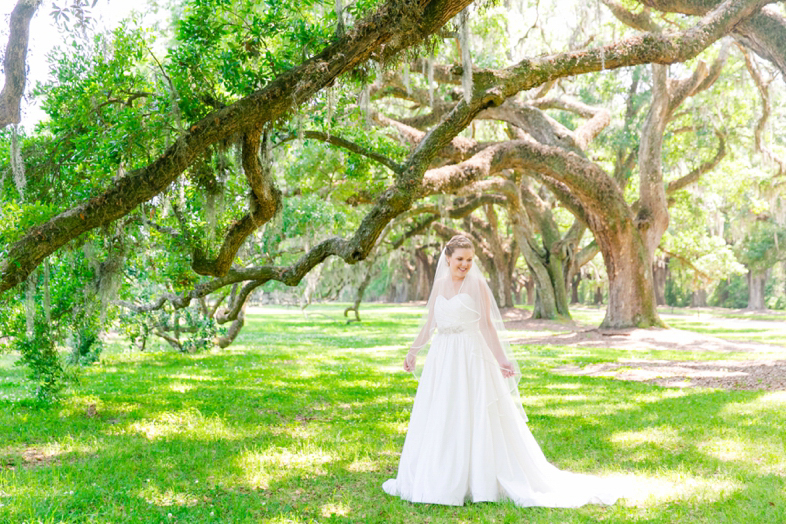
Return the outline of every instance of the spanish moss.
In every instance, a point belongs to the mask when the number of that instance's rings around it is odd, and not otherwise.
[[[12,127],[11,162],[12,171],[15,185],[20,195],[20,200],[24,202],[24,192],[27,184],[24,166],[21,155],[21,149],[17,126],[15,123]]]
[[[410,79],[410,69],[408,64],[405,64],[402,70],[402,81],[408,95],[412,95],[412,89]]]
[[[36,289],[35,278],[35,272],[28,277],[26,284],[25,306],[26,320],[26,331],[28,337],[32,337],[34,333],[35,309],[35,293]]]
[[[434,105],[434,59],[433,55],[430,55],[427,60],[427,77],[429,97],[429,104],[433,109]]]
[[[359,101],[359,106],[364,118],[364,127],[371,127],[370,106],[370,92],[368,84],[364,84],[363,88],[360,94]]]
[[[470,44],[468,13],[468,8],[462,11],[458,16],[458,23],[459,29],[458,34],[461,53],[462,65],[463,70],[462,75],[463,100],[468,104],[471,102],[473,85],[472,66]]]
[[[45,317],[47,325],[51,325],[51,304],[50,281],[50,264],[48,259],[45,259],[43,266],[43,272],[44,280],[43,284],[44,288],[43,305]]]

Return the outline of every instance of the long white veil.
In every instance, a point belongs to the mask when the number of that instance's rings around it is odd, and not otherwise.
[[[443,249],[438,262],[433,285],[425,311],[421,320],[419,334],[411,346],[409,355],[416,355],[416,364],[413,372],[419,380],[437,323],[434,311],[435,305],[439,297],[449,300],[459,295],[467,295],[466,299],[458,301],[477,316],[478,326],[485,344],[478,348],[480,356],[485,360],[499,367],[506,387],[525,420],[528,420],[522,408],[518,387],[522,374],[510,348],[509,338],[496,302],[486,281],[478,266],[474,261],[467,275],[460,283],[458,287],[451,277],[446,251]],[[513,375],[506,377],[503,371],[513,370]],[[501,368],[502,363],[510,363],[511,367]]]

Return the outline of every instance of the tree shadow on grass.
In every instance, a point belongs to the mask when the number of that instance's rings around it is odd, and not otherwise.
[[[1,416],[18,424],[17,431],[5,434],[4,442],[23,450],[47,444],[81,449],[62,453],[62,459],[37,469],[23,464],[15,469],[9,503],[0,508],[0,518],[14,520],[14,506],[22,502],[22,514],[67,521],[76,515],[97,513],[87,508],[98,499],[113,499],[97,512],[109,521],[126,518],[124,512],[133,509],[141,521],[156,521],[171,514],[195,521],[217,519],[220,514],[247,515],[250,523],[256,515],[268,515],[253,478],[245,479],[244,457],[271,455],[273,461],[296,459],[306,445],[321,446],[332,439],[357,440],[366,448],[390,431],[388,426],[410,407],[411,399],[398,390],[390,400],[382,400],[378,390],[357,385],[369,380],[383,384],[389,393],[394,381],[387,374],[369,373],[369,366],[310,366],[309,377],[299,377],[296,369],[289,372],[253,375],[254,367],[241,356],[230,355],[202,360],[204,367],[228,370],[236,364],[240,371],[236,376],[181,369],[167,356],[154,357],[157,361],[127,367],[102,377],[101,387],[85,383],[85,389],[54,410],[36,410],[17,406],[14,414]],[[295,486],[307,476],[325,476],[311,471],[307,452],[302,467],[287,467],[287,463],[277,464],[275,482],[284,487]],[[322,468],[342,468],[358,461],[334,451]],[[96,414],[89,417],[84,409],[86,403],[97,403]]]
[[[780,419],[766,410],[753,415],[743,405],[757,402],[763,394],[698,390],[674,392],[646,384],[627,384],[604,378],[559,376],[542,369],[530,370],[521,385],[532,430],[548,458],[562,468],[591,473],[618,472],[677,485],[672,491],[641,508],[622,505],[564,510],[514,507],[510,504],[472,504],[460,508],[409,504],[382,492],[381,483],[395,474],[416,384],[408,375],[383,373],[377,367],[396,359],[394,354],[370,354],[367,358],[338,356],[326,349],[330,361],[320,361],[301,349],[277,349],[265,355],[244,351],[191,358],[161,354],[85,380],[85,387],[61,407],[51,411],[17,410],[16,416],[0,415],[6,421],[25,424],[3,434],[10,446],[35,446],[55,442],[68,451],[58,460],[41,467],[0,471],[0,522],[20,516],[82,522],[89,514],[100,520],[154,522],[176,519],[189,522],[253,522],[277,516],[304,521],[442,521],[627,522],[631,520],[672,522],[690,520],[784,522],[784,480],[771,461],[757,465],[746,448],[725,453],[705,445],[711,441],[744,442],[747,438],[765,446],[778,441]],[[88,401],[98,403],[96,416],[88,418],[83,408]],[[347,347],[336,337],[324,339],[335,349]]]

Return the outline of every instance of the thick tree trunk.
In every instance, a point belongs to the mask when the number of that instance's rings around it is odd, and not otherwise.
[[[410,271],[408,277],[402,283],[402,291],[399,292],[404,296],[403,301],[409,302],[416,301],[422,299],[417,295],[418,287],[416,282],[417,276],[417,271],[414,272]]]
[[[749,297],[747,309],[752,310],[762,310],[766,309],[765,302],[765,287],[769,271],[757,272],[749,270],[747,275],[747,279],[749,292]]]
[[[490,261],[488,270],[490,276],[489,283],[498,305],[498,307],[503,308],[513,307],[513,292],[512,276],[509,272],[506,257],[493,257]]]
[[[609,301],[605,317],[600,327],[608,328],[664,326],[656,311],[652,273],[652,264],[643,240],[637,229],[630,223],[621,224],[616,235],[612,235],[612,230],[596,231],[595,235],[606,265],[609,281]]]
[[[559,234],[546,204],[524,183],[520,189],[510,181],[502,188],[508,199],[508,215],[513,229],[514,237],[522,255],[527,263],[535,290],[534,305],[532,318],[556,319],[561,317],[570,318],[566,288],[562,252],[558,249],[551,253],[552,241],[559,241]],[[538,246],[535,240],[535,231],[530,215],[537,218],[545,246]]]
[[[610,206],[607,221],[611,227],[602,231],[593,229],[605,261],[609,278],[609,305],[602,327],[637,327],[665,326],[657,314],[653,269],[654,253],[669,223],[667,195],[662,172],[662,147],[664,130],[679,105],[698,88],[709,73],[706,63],[700,62],[690,77],[680,80],[670,80],[666,66],[653,63],[653,97],[647,117],[643,123],[638,155],[640,186],[635,221],[630,221],[629,217],[622,213],[617,217],[612,216]]]
[[[481,263],[488,274],[488,283],[493,296],[498,307],[504,307],[501,303],[503,300],[501,294],[500,281],[496,266],[490,258],[485,264]]]
[[[551,319],[558,318],[559,314],[557,307],[557,301],[550,271],[551,266],[544,264],[541,258],[528,242],[525,234],[514,218],[514,232],[518,242],[522,247],[522,252],[530,270],[531,280],[531,286],[534,290],[534,306],[532,318],[544,318]],[[528,302],[530,302],[531,291],[528,285]]]
[[[535,264],[540,264],[538,271],[542,278],[534,278],[535,296],[535,305],[532,318],[554,319],[561,318],[570,318],[567,294],[567,289],[564,283],[563,265],[561,261],[552,256],[548,264],[544,264],[536,259]]]
[[[565,274],[567,269],[564,259],[555,253],[551,253],[549,259],[549,274],[554,293],[555,301],[558,313],[563,317],[570,318],[569,307]]]

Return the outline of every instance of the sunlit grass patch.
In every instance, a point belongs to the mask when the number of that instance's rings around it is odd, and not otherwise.
[[[674,351],[637,351],[516,344],[514,350],[523,370],[520,389],[530,428],[549,459],[563,468],[625,479],[639,491],[615,506],[572,509],[516,508],[510,503],[450,507],[411,504],[386,495],[379,486],[395,474],[417,383],[400,365],[420,321],[417,308],[364,303],[361,323],[345,324],[343,305],[311,306],[307,318],[296,308],[263,308],[250,310],[241,339],[227,350],[212,350],[189,356],[165,350],[142,354],[125,350],[107,353],[100,363],[85,370],[58,407],[44,410],[0,398],[0,522],[458,522],[786,522],[786,452],[782,447],[786,407],[785,393],[674,389],[597,377],[562,376],[551,371],[557,367],[638,359],[711,360],[736,356]],[[22,388],[22,370],[1,368],[11,387],[0,381],[0,394]],[[28,467],[23,464],[25,448],[49,454],[41,466]],[[13,470],[3,467],[3,457],[20,463]],[[602,317],[602,309],[586,313]]]
[[[183,492],[178,492],[170,488],[163,490],[157,486],[149,484],[140,490],[139,495],[142,499],[150,504],[162,507],[175,506],[179,506],[192,507],[198,505],[200,501],[199,497],[191,493]]]
[[[154,418],[132,423],[126,428],[118,431],[123,433],[140,435],[149,440],[163,439],[179,435],[187,435],[189,439],[209,441],[232,439],[237,435],[218,417],[204,417],[195,407],[177,412],[166,412],[159,414]]]
[[[631,490],[626,502],[630,504],[644,507],[680,503],[692,504],[696,502],[711,503],[720,501],[729,496],[743,491],[745,487],[744,483],[734,479],[699,476],[682,471],[677,471],[666,475],[642,476],[629,479]]]
[[[657,446],[669,449],[676,449],[683,444],[683,440],[676,429],[672,427],[650,427],[643,430],[635,431],[623,431],[615,433],[611,436],[610,441],[625,447],[631,448],[644,445],[649,446]]]

